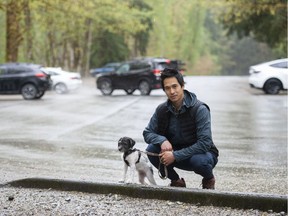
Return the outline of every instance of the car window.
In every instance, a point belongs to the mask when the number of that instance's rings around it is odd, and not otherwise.
[[[118,63],[108,63],[105,65],[103,66],[106,67],[114,68],[114,69],[120,66],[122,64]]]
[[[129,64],[124,64],[118,68],[117,73],[120,74],[129,72],[130,66]]]
[[[271,67],[281,68],[285,68],[283,69],[288,68],[287,63],[288,65],[288,63],[286,60],[285,62],[275,63],[277,64],[272,64]]]
[[[57,73],[57,72],[47,68],[42,67],[40,70],[43,72],[52,76],[59,75],[59,73]]]
[[[170,64],[169,64],[171,68],[173,68],[179,70],[183,69],[184,65],[185,65],[185,63],[179,60],[171,60]]]
[[[6,70],[7,71],[5,67],[0,67],[0,75],[6,74]]]
[[[149,64],[145,62],[134,62],[136,63],[131,63],[130,66],[130,70],[135,70],[144,69],[151,68],[150,64]]]
[[[48,71],[48,73],[52,76],[59,75],[59,74],[53,71]]]
[[[155,69],[160,70],[164,70],[164,68],[170,67],[168,66],[170,65],[165,62],[161,62],[163,63],[155,63]]]
[[[44,69],[46,68],[41,67],[40,70],[42,72],[46,74],[46,75],[50,75],[48,70]]]
[[[29,70],[27,68],[21,67],[10,67],[12,68],[8,68],[8,73],[11,74],[19,74],[24,72],[28,72]]]
[[[140,65],[138,64],[133,64],[133,62],[130,66],[130,70],[135,70],[140,69]]]

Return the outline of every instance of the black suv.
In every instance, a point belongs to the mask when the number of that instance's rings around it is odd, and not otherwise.
[[[27,100],[36,99],[40,99],[44,95],[45,91],[50,88],[52,82],[49,75],[42,70],[42,66],[34,64],[24,63],[8,63],[0,65],[0,94],[22,94],[23,98]]]
[[[97,88],[101,91],[103,95],[111,95],[114,89],[123,89],[128,95],[132,94],[136,89],[140,90],[141,95],[149,95],[152,90],[161,88],[160,77],[160,72],[154,73],[151,67],[147,62],[143,61],[133,60],[135,61],[130,61],[122,63],[115,71],[103,73],[96,76],[96,82]]]
[[[96,76],[97,81],[96,82],[97,88],[101,91],[103,95],[111,95],[114,89],[123,89],[128,95],[133,93],[136,89],[140,90],[141,95],[149,95],[152,89],[160,89],[161,87],[160,75],[164,68],[173,68],[177,69],[181,71],[180,67],[184,65],[181,61],[177,60],[170,60],[165,58],[145,57],[142,58],[137,58],[133,60],[123,63],[114,71],[103,73]]]

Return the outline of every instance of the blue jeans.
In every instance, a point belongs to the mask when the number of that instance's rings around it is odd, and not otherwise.
[[[189,171],[193,171],[198,174],[202,176],[205,179],[210,179],[214,177],[213,173],[213,169],[217,163],[218,161],[217,157],[212,153],[211,152],[207,152],[204,154],[200,154],[194,155],[187,159],[180,161],[176,162],[176,161],[168,166],[167,165],[168,177],[171,180],[178,180],[179,176],[174,169],[174,167],[184,170]],[[150,152],[159,154],[161,150],[161,149],[160,145],[157,145],[149,144],[147,148],[146,149],[147,152]],[[155,168],[156,167],[158,170],[160,161],[159,157],[153,156],[148,155],[148,158]],[[164,166],[160,166],[160,172],[163,177],[165,174],[164,170]]]

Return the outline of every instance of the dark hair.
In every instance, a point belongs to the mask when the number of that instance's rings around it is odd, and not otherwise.
[[[183,87],[185,82],[184,83],[184,79],[182,75],[177,69],[169,68],[164,68],[164,69],[161,73],[161,83],[163,91],[165,91],[164,86],[164,81],[166,78],[175,77],[180,85],[182,87]]]

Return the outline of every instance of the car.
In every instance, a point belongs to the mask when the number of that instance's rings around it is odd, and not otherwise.
[[[186,64],[180,60],[176,59],[170,59],[162,57],[137,57],[139,58],[135,58],[135,60],[139,60],[147,62],[151,67],[152,68],[154,73],[157,74],[162,72],[164,68],[171,68],[176,69],[184,75],[185,68],[183,66]]]
[[[12,62],[10,63],[0,64],[0,94],[22,94],[23,98],[27,100],[40,99],[50,87],[52,82],[49,74],[45,73],[42,66],[37,64],[27,63],[16,63]]]
[[[52,90],[56,90],[54,91],[59,94],[64,94],[69,92],[70,91],[77,89],[82,85],[82,81],[80,73],[64,71],[61,67],[45,67],[44,70],[51,76],[52,82]]]
[[[90,72],[91,76],[95,77],[97,74],[102,73],[115,71],[121,64],[120,62],[110,62],[112,63],[108,63],[103,66],[104,67],[99,68],[95,68],[90,70]]]
[[[105,73],[101,73],[96,76],[96,84],[97,88],[101,91],[103,95],[111,95],[115,89],[121,89],[125,91],[129,95],[133,94],[134,91],[138,89],[142,95],[149,95],[152,90],[161,88],[160,75],[160,71],[156,71],[152,69],[150,64],[145,61],[137,60],[130,61],[124,62],[114,71]]]
[[[262,89],[266,94],[278,94],[280,90],[287,90],[288,84],[288,58],[284,58],[286,59],[279,59],[259,64],[252,66],[250,66],[249,71],[250,76],[249,77],[249,83],[252,88]]]

